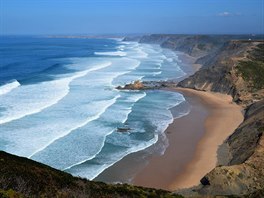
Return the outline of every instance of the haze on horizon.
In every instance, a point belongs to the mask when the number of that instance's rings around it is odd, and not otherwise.
[[[196,0],[122,0],[56,0],[58,1],[50,0],[0,0],[0,34],[98,34],[116,34],[149,33],[204,34],[264,34],[264,13],[263,8],[264,4],[264,0],[204,0],[200,1]]]

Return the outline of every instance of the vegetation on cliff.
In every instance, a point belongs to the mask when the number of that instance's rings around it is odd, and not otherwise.
[[[95,182],[73,176],[69,174],[52,168],[46,165],[33,161],[29,159],[12,155],[2,151],[0,151],[0,197],[37,197],[59,197],[63,198],[76,197],[80,198],[83,197],[107,198],[130,197],[162,197],[166,198],[173,197],[182,197],[182,196],[171,193],[167,191],[133,186],[125,184],[107,184],[100,182]]]
[[[197,60],[203,59],[204,66],[197,72],[191,76],[178,83],[178,86],[187,88],[191,88],[199,90],[218,92],[232,95],[235,102],[245,107],[264,98],[263,79],[263,73],[264,69],[263,64],[263,57],[262,53],[263,49],[263,41],[251,42],[236,41],[228,41],[218,52],[217,54],[211,54]]]
[[[264,44],[260,44],[256,46],[256,47],[253,51],[249,52],[248,59],[249,60],[240,61],[237,67],[238,71],[242,76],[244,80],[249,82],[249,87],[253,89],[259,90],[264,88]]]

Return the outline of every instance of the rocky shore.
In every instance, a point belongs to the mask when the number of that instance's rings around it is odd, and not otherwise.
[[[123,86],[117,86],[116,89],[121,90],[143,90],[160,89],[165,88],[176,87],[176,82],[172,81],[137,81],[139,80],[132,82]]]

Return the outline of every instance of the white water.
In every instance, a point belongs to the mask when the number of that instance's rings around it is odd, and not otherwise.
[[[121,51],[118,51],[114,52],[96,52],[93,54],[98,55],[113,56],[126,56],[126,53]]]
[[[96,66],[86,70],[76,73],[72,76],[67,77],[56,80],[44,82],[37,84],[22,86],[18,89],[15,90],[9,94],[6,94],[0,97],[1,106],[8,107],[6,111],[3,112],[0,118],[0,124],[6,123],[14,120],[22,118],[26,116],[40,112],[45,109],[57,103],[69,93],[69,84],[75,79],[82,77],[86,75],[90,72],[98,70],[107,67],[112,64],[109,61],[108,63]]]
[[[18,81],[15,80],[11,82],[3,85],[1,86],[0,87],[0,95],[2,95],[6,94],[10,92],[21,85],[20,84]]]
[[[19,155],[28,157],[59,169],[66,170],[74,174],[93,179],[105,169],[129,154],[146,148],[157,142],[158,134],[162,133],[173,119],[169,109],[185,99],[179,94],[170,94],[163,92],[123,91],[116,90],[114,86],[123,85],[139,79],[148,80],[161,80],[180,77],[184,74],[175,61],[175,54],[166,52],[158,46],[126,42],[120,42],[115,51],[99,52],[94,52],[95,57],[82,58],[78,57],[64,58],[72,63],[64,66],[76,72],[60,75],[54,75],[54,80],[33,84],[17,86],[4,92],[0,97],[0,107],[4,109],[0,111],[0,140],[4,140],[0,145],[0,149]],[[132,130],[127,133],[116,133],[117,127],[124,127],[127,123]]]

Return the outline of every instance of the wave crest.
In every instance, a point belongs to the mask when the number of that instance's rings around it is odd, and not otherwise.
[[[0,95],[2,95],[6,94],[10,92],[14,89],[20,86],[21,85],[17,80],[13,80],[12,82],[5,84],[4,85],[0,87]]]
[[[0,117],[0,124],[2,124],[16,120],[32,114],[38,113],[47,108],[56,104],[61,100],[69,93],[70,89],[70,83],[75,79],[83,77],[89,73],[95,71],[102,69],[111,65],[111,62],[106,62],[108,63],[98,65],[86,70],[74,73],[74,75],[67,77],[37,84],[23,86],[23,88],[16,93],[8,95],[4,95],[2,98],[2,103],[3,107],[8,107],[7,110],[2,113],[4,115]],[[17,96],[22,96],[25,98],[21,98],[20,103],[17,103],[16,100]],[[27,94],[33,90],[35,91],[34,97]]]
[[[99,55],[110,56],[125,56],[128,54],[126,52],[120,51],[115,51],[113,52],[94,52],[95,55]]]

